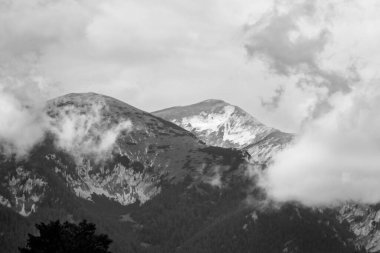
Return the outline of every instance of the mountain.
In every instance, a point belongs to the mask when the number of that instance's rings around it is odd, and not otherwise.
[[[241,108],[227,103],[221,100],[210,99],[196,104],[186,106],[174,107],[154,112],[152,114],[171,122],[191,132],[208,145],[229,148],[235,148],[244,149],[248,151],[255,161],[259,161],[263,163],[269,160],[273,154],[281,149],[293,139],[293,134],[285,133],[273,128],[266,126]]]
[[[45,138],[24,157],[2,153],[0,159],[0,252],[17,252],[17,247],[24,245],[27,233],[36,233],[33,224],[57,219],[75,222],[86,219],[96,224],[100,232],[108,234],[113,241],[111,250],[115,253],[130,252],[340,252],[359,252],[352,243],[354,236],[345,222],[339,222],[335,210],[312,210],[295,204],[273,207],[265,200],[265,194],[256,184],[256,178],[247,176],[247,172],[252,166],[247,151],[206,145],[192,133],[172,123],[110,97],[92,93],[80,94],[70,94],[48,101],[46,108],[47,131]]]
[[[273,129],[264,125],[239,107],[231,105],[223,101],[211,99],[193,105],[178,107],[174,107],[154,112],[152,114],[174,123],[191,132],[192,132],[207,144],[209,145],[230,148],[241,148],[250,143],[256,142],[275,129]]]
[[[52,127],[44,145],[34,152],[43,157],[45,161],[50,163],[55,173],[63,178],[79,197],[90,199],[92,194],[104,195],[124,205],[132,204],[138,201],[143,203],[160,192],[160,187],[158,183],[163,177],[170,181],[183,180],[186,175],[198,173],[189,171],[188,168],[196,168],[204,165],[203,160],[209,155],[201,150],[207,148],[190,133],[172,124],[112,98],[95,94],[70,94],[48,102],[47,111]],[[11,203],[12,208],[26,216],[35,210],[48,184],[44,178],[38,176],[27,170],[26,166],[19,165],[14,172],[16,178],[20,178],[20,182],[28,180],[27,188],[22,190],[29,196],[22,199],[17,198],[17,189],[23,188],[9,175],[8,185],[17,188],[10,192],[12,198],[1,200],[7,204]],[[71,159],[70,164],[65,164],[64,159]],[[58,152],[63,153],[66,157],[60,157]],[[37,192],[28,192],[29,188]]]
[[[229,104],[223,101],[212,99],[188,106],[174,107],[158,111],[152,114],[161,117],[182,127],[193,133],[209,145],[238,148],[248,152],[251,156],[250,160],[255,163],[260,163],[262,168],[266,168],[274,154],[291,144],[294,139],[294,135],[282,132],[278,130],[266,126],[240,108]],[[378,228],[380,213],[380,207],[376,206],[371,206],[347,204],[337,208],[337,217],[342,222],[347,222],[351,231],[356,237],[356,244],[363,245],[371,252],[380,252],[380,231]]]
[[[7,211],[7,221],[10,209],[21,216],[17,218],[26,224],[32,220],[46,219],[51,217],[76,219],[93,217],[94,213],[109,212],[104,218],[111,215],[112,223],[119,222],[119,216],[126,213],[130,206],[143,204],[161,193],[163,185],[180,184],[186,180],[191,180],[193,184],[210,181],[215,174],[234,169],[245,160],[243,152],[211,149],[200,141],[191,133],[175,125],[113,98],[92,93],[86,94],[71,94],[51,100],[47,103],[46,112],[50,126],[44,141],[35,146],[28,156],[21,159],[15,156],[8,156],[4,154],[0,156],[0,203]],[[10,243],[3,235],[0,239],[1,244]],[[99,205],[95,200],[104,202],[99,210]],[[114,221],[115,210],[120,213]],[[25,228],[24,235],[29,229]],[[127,225],[119,224],[115,227]],[[3,230],[0,234],[7,234]]]

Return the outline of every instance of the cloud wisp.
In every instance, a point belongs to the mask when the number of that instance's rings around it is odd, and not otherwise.
[[[261,104],[262,106],[267,108],[271,110],[274,109],[276,109],[279,105],[280,102],[282,98],[283,93],[285,92],[285,88],[282,86],[281,86],[276,89],[275,89],[274,93],[276,93],[268,100],[263,100],[265,99],[261,98]]]
[[[315,114],[319,114],[319,109],[325,109],[326,99],[331,95],[338,92],[342,92],[346,93],[350,91],[353,82],[358,81],[359,78],[356,71],[351,65],[342,71],[325,67],[322,63],[321,57],[332,36],[329,25],[331,19],[332,13],[329,9],[334,9],[333,2],[328,4],[318,1],[297,1],[291,4],[288,1],[276,1],[272,9],[261,17],[257,22],[245,26],[247,37],[245,47],[249,57],[259,59],[265,62],[272,72],[280,76],[295,78],[297,86],[302,89],[309,90],[318,91],[318,99],[313,109]],[[277,93],[277,100],[284,94],[282,93]],[[272,107],[278,107],[278,103],[273,105]]]
[[[58,113],[51,120],[49,131],[55,135],[56,139],[56,146],[68,152],[74,156],[79,164],[84,158],[93,158],[97,162],[107,159],[115,146],[117,139],[121,133],[125,133],[131,131],[133,126],[131,120],[122,120],[114,124],[109,123],[107,119],[104,118],[103,111],[107,109],[107,105],[102,103],[92,103],[84,112],[83,108],[79,108],[75,106],[66,106],[63,108],[58,109]]]
[[[62,107],[46,106],[46,93],[51,87],[43,82],[37,82],[38,80],[27,79],[19,80],[8,80],[4,79],[0,86],[0,150],[8,155],[14,154],[19,158],[27,157],[30,150],[37,144],[44,140],[46,133],[50,133],[54,135],[55,139],[55,145],[59,148],[64,150],[74,156],[77,162],[81,162],[84,157],[93,158],[95,162],[99,162],[109,157],[115,146],[118,138],[120,134],[129,132],[133,128],[131,120],[125,119],[120,119],[119,121],[111,123],[108,119],[104,117],[103,112],[108,109],[107,104],[98,102],[91,103],[87,106],[85,111],[79,106],[72,105]],[[50,110],[54,110],[54,116],[52,116]]]
[[[0,82],[0,139],[1,147],[6,154],[10,154],[15,153],[19,156],[23,156],[27,154],[34,145],[43,139],[45,131],[47,127],[47,120],[46,116],[43,112],[43,87],[33,80],[29,80],[29,82],[20,82],[16,80],[2,78]]]

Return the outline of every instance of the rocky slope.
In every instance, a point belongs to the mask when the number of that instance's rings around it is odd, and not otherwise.
[[[267,162],[274,153],[285,147],[293,138],[292,134],[285,133],[273,128],[266,126],[251,115],[240,108],[220,100],[215,100],[211,99],[192,105],[178,107],[174,107],[154,112],[152,114],[174,123],[183,128],[193,133],[199,138],[209,145],[223,147],[244,149],[248,151],[255,161],[262,163]]]
[[[350,203],[339,208],[339,214],[338,216],[340,220],[348,222],[350,229],[356,236],[356,241],[357,245],[362,245],[370,252],[380,252],[380,209],[378,205],[373,206]]]

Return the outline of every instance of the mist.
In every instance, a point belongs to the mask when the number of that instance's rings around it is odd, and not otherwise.
[[[34,145],[42,140],[47,126],[47,121],[46,116],[43,112],[43,94],[42,87],[35,83],[20,82],[2,79],[0,85],[0,138],[1,148],[8,154],[16,153],[18,157],[26,156],[30,150]]]
[[[107,105],[99,102],[94,103],[84,110],[74,106],[68,106],[63,109],[65,110],[58,110],[58,115],[51,119],[51,122],[49,130],[56,136],[56,146],[68,152],[73,155],[79,164],[85,157],[90,157],[95,159],[95,162],[99,162],[106,159],[110,154],[112,152],[118,137],[122,132],[129,132],[132,128],[132,124],[130,120],[122,120],[119,122],[111,125],[103,116],[103,111],[107,109]]]
[[[267,191],[269,198],[280,202],[289,201],[298,201],[309,206],[332,206],[341,204],[345,202],[355,202],[372,204],[380,202],[380,192],[378,188],[380,177],[380,120],[378,116],[378,109],[380,105],[380,89],[374,83],[353,90],[350,94],[344,95],[339,94],[331,98],[330,104],[334,109],[328,113],[308,124],[295,142],[274,157],[273,163],[264,173],[261,184]]]
[[[325,62],[328,49],[335,39],[334,26],[337,10],[342,7],[341,2],[333,1],[328,3],[320,1],[297,1],[293,4],[283,1],[275,1],[272,9],[256,22],[246,26],[248,37],[246,45],[247,54],[251,58],[265,63],[269,72],[293,81],[292,87],[311,93],[314,97],[295,141],[274,156],[272,162],[260,177],[260,184],[266,191],[269,199],[279,202],[296,201],[308,206],[334,206],[349,202],[373,204],[380,202],[380,192],[378,188],[380,177],[380,120],[378,112],[380,107],[379,79],[364,77],[362,69],[353,61],[347,60],[344,65],[336,66]],[[283,106],[281,99],[288,87],[284,87],[281,92],[276,93],[275,99],[262,104],[271,109]],[[361,54],[349,56],[358,59]]]
[[[79,164],[86,157],[93,158],[96,163],[106,159],[111,153],[120,134],[129,132],[132,128],[131,120],[123,119],[115,123],[111,123],[103,117],[103,112],[108,109],[105,103],[94,102],[88,105],[87,111],[74,106],[70,106],[56,110],[56,114],[53,118],[47,113],[49,109],[46,95],[54,87],[36,82],[30,82],[26,79],[7,80],[5,79],[0,85],[0,146],[6,155],[15,155],[19,158],[26,158],[34,146],[43,141],[47,133],[53,134],[56,147],[65,151],[72,155]]]

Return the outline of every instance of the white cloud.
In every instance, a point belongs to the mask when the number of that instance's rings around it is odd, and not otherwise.
[[[318,116],[328,111],[328,98],[335,93],[343,92],[347,93],[362,80],[366,82],[377,77],[378,55],[378,48],[374,45],[379,43],[380,35],[374,27],[380,24],[380,20],[377,15],[380,5],[374,1],[318,1],[309,1],[301,0],[292,2],[279,0],[274,2],[273,7],[265,13],[258,19],[253,19],[246,25],[247,37],[246,47],[248,55],[264,63],[269,67],[273,79],[273,74],[277,74],[283,80],[277,81],[286,88],[278,105],[278,113],[271,112],[267,113],[278,118],[286,112],[288,120],[269,120],[280,125],[293,125],[292,129],[297,129],[305,120]],[[274,96],[270,94],[266,97]]]
[[[380,122],[377,115],[380,107],[380,92],[376,76],[378,48],[372,44],[380,39],[380,35],[374,28],[374,24],[380,24],[377,14],[380,6],[373,1],[366,2],[352,1],[307,1],[301,0],[291,4],[287,1],[275,1],[274,7],[260,19],[247,26],[248,37],[247,48],[249,55],[265,62],[272,72],[289,80],[286,84],[286,90],[278,104],[278,110],[294,117],[295,121],[303,118],[301,131],[296,142],[276,156],[262,178],[261,184],[267,191],[269,197],[280,202],[287,201],[298,201],[309,206],[324,206],[337,205],[347,201],[353,201],[373,204],[380,202],[380,195],[377,189],[380,178]]]
[[[108,119],[104,119],[103,112],[107,109],[107,105],[99,102],[91,104],[86,110],[76,106],[66,106],[63,108],[58,108],[57,113],[52,119],[48,130],[56,136],[56,145],[60,148],[68,152],[74,156],[79,164],[84,157],[88,157],[94,158],[97,163],[107,158],[113,150],[120,134],[124,132],[129,132],[132,128],[132,123],[128,120],[121,120],[116,124],[111,124]]]
[[[46,126],[46,119],[45,115],[42,111],[44,98],[44,85],[37,77],[33,78],[30,77],[22,82],[12,79],[0,78],[0,144],[6,153],[15,153],[19,156],[25,156],[31,148],[44,137],[44,133]]]
[[[250,57],[255,57],[261,59],[268,64],[269,68],[276,74],[287,77],[292,76],[297,78],[297,88],[310,90],[308,89],[318,90],[318,96],[312,112],[313,116],[317,115],[326,111],[326,96],[320,96],[321,92],[326,92],[327,97],[337,92],[346,92],[350,91],[352,84],[359,79],[356,69],[349,61],[346,72],[344,68],[336,69],[332,69],[324,67],[320,58],[332,36],[330,29],[330,23],[333,12],[329,9],[334,9],[336,2],[308,1],[297,1],[291,4],[287,1],[276,1],[272,10],[267,13],[255,23],[246,25],[247,37],[246,49]],[[278,108],[279,103],[275,104]]]
[[[329,103],[333,109],[328,113],[309,123],[294,144],[276,156],[273,164],[267,169],[262,185],[267,189],[269,197],[278,201],[298,201],[304,204],[314,206],[324,206],[337,205],[347,201],[353,201],[373,204],[380,202],[380,192],[378,188],[380,180],[380,120],[378,116],[378,111],[380,107],[380,90],[376,81],[353,89],[349,94],[337,94],[330,98]]]
[[[62,108],[52,107],[48,109],[54,111],[54,117],[46,115],[46,85],[40,80],[34,80],[30,79],[27,83],[25,78],[23,83],[16,80],[3,80],[0,84],[0,146],[6,154],[15,154],[19,157],[26,156],[33,147],[44,139],[47,132],[53,133],[56,139],[56,145],[74,156],[79,163],[84,157],[89,157],[94,158],[96,162],[106,159],[113,150],[120,134],[128,132],[133,128],[131,121],[127,119],[119,119],[119,122],[111,123],[108,119],[104,118],[103,113],[108,107],[105,103],[93,102],[85,112],[82,107],[75,106],[70,106]]]

